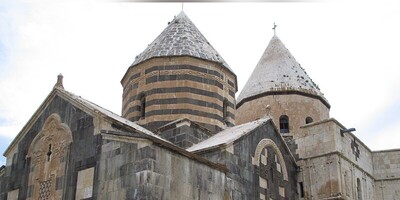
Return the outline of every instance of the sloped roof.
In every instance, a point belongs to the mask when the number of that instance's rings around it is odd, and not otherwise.
[[[318,87],[307,74],[278,37],[275,34],[270,41],[265,51],[261,57],[258,63],[244,87],[239,95],[237,101],[239,105],[245,99],[270,91],[296,91],[317,96],[327,103],[327,101]]]
[[[74,104],[83,109],[90,112],[100,114],[110,119],[118,122],[136,131],[140,134],[143,134],[150,137],[155,138],[164,142],[169,143],[170,142],[162,138],[141,126],[122,117],[83,98],[65,90],[59,87],[54,87],[53,89],[33,115],[14,139],[5,151],[3,155],[4,155],[23,137],[37,119],[42,111],[53,98],[57,95],[69,100]]]
[[[120,132],[109,130],[101,130],[101,133],[124,136],[146,138],[174,152],[176,152],[184,156],[197,161],[224,172],[229,171],[224,165],[212,162],[204,158],[193,153],[187,151],[177,146],[135,123],[128,120],[81,97],[67,91],[60,87],[54,87],[52,91],[36,111],[19,133],[14,139],[5,151],[3,155],[6,155],[19,141],[26,133],[31,127],[51,100],[57,95],[67,100],[71,103],[83,110],[90,113],[99,115],[105,119],[110,119],[132,129],[128,132]],[[1,174],[1,168],[0,171]]]
[[[208,149],[219,146],[231,144],[231,143],[245,135],[264,123],[272,119],[268,117],[265,118],[261,118],[261,119],[250,122],[236,126],[228,128],[205,140],[199,143],[194,145],[186,150],[192,152]]]
[[[140,133],[146,134],[168,142],[170,141],[168,141],[163,139],[157,135],[143,127],[135,123],[116,114],[92,102],[74,94],[63,89],[57,89],[58,91],[67,95],[82,104],[86,106],[90,109],[95,112],[97,112],[97,111],[106,116],[127,126],[136,130]]]
[[[190,56],[214,62],[220,63],[229,70],[233,73],[232,69],[228,65],[216,50],[212,46],[183,11],[179,15],[174,18],[164,30],[142,53],[136,57],[135,61],[132,63],[131,67],[136,65],[149,59],[157,57],[176,56]]]

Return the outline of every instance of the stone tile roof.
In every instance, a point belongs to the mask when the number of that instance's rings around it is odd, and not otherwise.
[[[57,95],[71,102],[76,106],[87,112],[99,115],[120,123],[134,130],[139,134],[162,141],[166,143],[173,144],[168,141],[164,139],[143,127],[120,116],[92,102],[70,92],[65,90],[60,87],[54,87],[53,89],[33,115],[28,121],[22,129],[17,135],[6,150],[5,150],[4,154],[5,156],[13,146],[18,143],[20,139],[24,137],[24,136],[28,131],[32,125],[42,112],[50,101]]]
[[[183,11],[179,15],[175,17],[158,37],[139,55],[135,59],[131,66],[134,66],[149,59],[157,57],[176,56],[190,56],[214,62],[220,63],[229,70],[233,73],[232,69],[228,65],[220,55],[211,45]]]
[[[258,120],[257,120],[243,124],[228,128],[205,140],[199,143],[194,145],[186,150],[192,152],[204,150],[223,145],[228,145],[250,132],[261,125],[272,119],[268,117],[266,117]]]
[[[319,88],[308,75],[277,36],[273,36],[261,58],[238,97],[237,101],[239,105],[244,99],[270,91],[296,91],[318,96],[327,102]]]
[[[152,137],[155,137],[166,142],[170,143],[170,142],[160,137],[149,130],[141,126],[136,123],[122,117],[92,102],[74,94],[63,89],[61,89],[57,88],[58,92],[60,92],[64,94],[73,99],[81,104],[82,104],[90,110],[97,113],[100,113],[105,116],[121,123],[139,132],[139,133],[148,135]]]

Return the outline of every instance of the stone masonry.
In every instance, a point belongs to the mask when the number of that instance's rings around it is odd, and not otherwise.
[[[400,149],[372,151],[346,127],[329,115],[330,105],[320,90],[278,37],[274,35],[236,102],[237,80],[233,71],[185,14],[181,12],[167,27],[135,60],[121,80],[123,88],[122,117],[64,89],[61,74],[53,89],[19,133],[4,153],[6,165],[0,167],[0,200],[35,199],[85,199],[180,200],[341,200],[387,200],[400,199]]]

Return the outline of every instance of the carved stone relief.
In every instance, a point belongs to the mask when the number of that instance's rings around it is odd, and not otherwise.
[[[54,113],[47,118],[41,130],[33,140],[29,148],[27,156],[31,158],[31,168],[33,168],[29,175],[29,186],[33,185],[33,190],[32,195],[28,198],[33,199],[47,200],[48,199],[61,199],[61,196],[56,196],[63,192],[56,192],[56,179],[65,176],[66,158],[69,151],[69,147],[72,142],[72,136],[71,131],[67,125],[61,122],[61,119],[59,115]]]

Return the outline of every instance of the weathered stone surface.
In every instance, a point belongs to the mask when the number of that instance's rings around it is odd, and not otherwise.
[[[138,148],[141,144],[115,141],[103,141],[99,172],[101,171],[100,175],[98,179],[101,188],[95,198],[102,199],[107,199],[110,197],[116,197],[115,194],[122,195],[122,199],[219,199],[223,196],[225,176],[223,172],[212,168],[203,164],[196,163],[196,161],[190,159],[154,145]],[[111,145],[114,147],[118,146],[121,151],[121,160],[116,156],[111,156],[106,152],[115,150],[107,147]]]
[[[157,131],[161,137],[184,149],[186,149],[198,143],[207,139],[212,135],[211,131],[210,131],[195,123],[194,123],[187,119],[179,120],[175,122],[162,127],[157,130]]]
[[[294,159],[291,155],[289,149],[287,148],[283,139],[275,130],[270,120],[266,123],[262,123],[256,128],[252,130],[233,142],[233,153],[229,152],[224,148],[217,148],[211,151],[205,151],[197,150],[198,153],[212,161],[222,163],[228,167],[229,171],[227,175],[227,184],[225,190],[227,190],[229,195],[232,199],[259,199],[261,195],[268,198],[278,199],[279,191],[284,191],[286,198],[291,199],[297,199],[296,172],[297,166]],[[253,162],[256,152],[257,147],[262,148],[262,154],[256,156],[266,156],[267,161],[266,164],[262,164],[259,157],[257,164]],[[263,140],[267,139],[276,146],[269,146],[257,145]],[[282,160],[275,158],[278,154],[282,156]],[[264,188],[266,184],[270,187],[267,190]],[[284,170],[281,169],[282,166],[286,166]],[[266,180],[266,182],[260,182],[260,180]],[[279,185],[283,188],[279,190]]]
[[[232,71],[228,65],[197,28],[186,15],[183,11],[170,22],[168,26],[140,55],[138,55],[132,65],[133,66],[138,64],[151,58],[158,57],[185,56],[192,56],[198,58],[215,62],[220,63],[229,70]]]
[[[5,199],[8,191],[19,188],[19,199],[28,199],[32,197],[35,188],[31,185],[28,185],[30,175],[36,166],[32,165],[33,160],[28,155],[28,151],[34,138],[41,130],[47,118],[55,112],[60,116],[61,122],[70,128],[72,136],[72,141],[68,155],[61,159],[68,164],[62,179],[55,180],[52,186],[56,188],[57,186],[64,185],[61,195],[65,198],[70,199],[75,198],[76,177],[79,170],[89,167],[95,166],[97,153],[96,154],[98,138],[93,133],[93,118],[83,111],[67,101],[56,95],[54,98],[41,113],[28,131],[13,151],[12,160],[5,169],[5,173],[0,182],[8,184],[1,184],[1,199]],[[63,183],[59,182],[63,179]]]
[[[239,96],[237,101],[239,105],[249,98],[268,92],[275,92],[279,91],[284,92],[296,91],[301,93],[314,95],[329,108],[330,106],[318,87],[307,74],[278,37],[275,34],[270,41],[266,49]]]
[[[121,82],[123,86],[123,118],[93,103],[64,90],[60,78],[52,91],[5,152],[7,159],[6,166],[0,167],[0,199],[162,199],[197,200],[210,199],[217,200],[242,199],[246,200],[261,199],[355,199],[373,200],[400,199],[400,149],[372,152],[366,145],[337,121],[329,118],[329,104],[316,86],[275,35],[240,97],[236,111],[235,96],[237,89],[236,77],[183,13],[169,25],[164,33],[152,43],[127,71]],[[147,104],[145,116],[141,116],[142,103]],[[142,126],[157,130],[154,134]],[[185,43],[198,39],[194,45]],[[146,99],[141,103],[144,94]],[[242,124],[232,127],[235,123]]]
[[[235,123],[235,93],[237,90],[236,75],[219,64],[205,60],[186,56],[182,57],[156,58],[148,60],[128,69],[121,83],[124,88],[123,99],[122,116],[132,121],[136,121],[143,126],[153,131],[169,123],[179,119],[186,118],[203,126],[215,133],[220,131],[226,126],[233,126]],[[137,74],[142,74],[138,78]],[[137,84],[138,86],[132,87]]]

